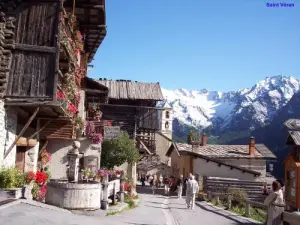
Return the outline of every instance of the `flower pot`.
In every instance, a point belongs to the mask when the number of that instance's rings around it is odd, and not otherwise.
[[[22,191],[22,198],[29,199],[33,200],[31,199],[33,199],[32,191],[33,187],[33,183],[32,182],[29,184],[27,184],[23,186]]]

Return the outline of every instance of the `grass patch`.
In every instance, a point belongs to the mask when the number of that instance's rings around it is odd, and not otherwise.
[[[267,214],[266,210],[254,207],[250,207],[250,214],[249,218],[250,218],[257,221],[262,223],[266,222],[267,218]],[[248,217],[246,215],[246,204],[244,203],[237,203],[233,201],[232,203],[232,207],[230,211],[234,213],[238,214],[244,217]],[[216,199],[212,199],[211,202],[214,206],[217,206],[225,209],[228,210],[228,204],[226,200],[220,200],[218,205]]]
[[[106,216],[110,216],[115,215],[121,212],[122,211],[112,211],[114,212],[110,212],[106,213]]]

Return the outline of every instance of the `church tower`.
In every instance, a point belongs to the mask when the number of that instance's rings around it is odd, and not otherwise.
[[[159,116],[160,132],[171,139],[172,139],[172,124],[173,120],[172,109],[170,105],[166,102],[165,102],[162,107],[164,109],[160,110],[159,111]]]

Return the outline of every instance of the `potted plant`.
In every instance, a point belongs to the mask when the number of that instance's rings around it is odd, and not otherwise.
[[[32,171],[28,172],[23,175],[25,176],[23,189],[23,193],[22,193],[24,198],[29,199],[33,199],[32,191],[35,179],[36,179],[36,174]]]
[[[86,169],[82,169],[81,172],[83,176],[83,179],[86,180],[87,183],[92,173],[91,172],[90,168],[84,168]]]
[[[121,172],[120,170],[115,170],[115,174],[117,178],[120,178]]]
[[[34,200],[39,201],[43,201],[45,197],[46,191],[46,184],[48,179],[47,174],[41,171],[37,171],[35,178],[35,182],[33,184],[32,192],[33,198]]]
[[[22,187],[24,184],[24,176],[17,168],[13,167],[9,168],[4,168],[0,169],[0,191],[4,191],[7,194],[14,198],[18,198],[17,199],[22,197]]]

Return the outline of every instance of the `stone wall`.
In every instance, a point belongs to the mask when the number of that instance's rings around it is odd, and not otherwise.
[[[261,159],[254,158],[250,159],[243,159],[239,158],[241,159],[231,159],[221,160],[229,164],[235,165],[261,173],[261,177],[266,177],[266,161]]]
[[[4,154],[7,149],[8,149],[15,139],[16,138],[17,126],[17,112],[12,108],[6,108],[4,107],[4,103],[1,99],[0,102],[0,166],[10,167],[15,165],[16,151],[16,146],[14,146],[12,150],[8,156],[4,159]]]
[[[156,147],[156,154],[160,156],[161,162],[165,163],[169,161],[169,157],[166,156],[166,154],[172,143],[169,138],[158,132],[155,133]]]
[[[25,155],[25,166],[24,170],[25,172],[32,171],[36,172],[37,170],[38,155],[39,151],[39,142],[37,142],[37,144],[33,147],[29,148]]]
[[[52,159],[50,164],[50,168],[51,176],[54,179],[66,179],[67,177],[67,173],[68,158],[67,153],[74,148],[72,148],[73,140],[50,139],[46,148],[48,152],[52,155]],[[97,150],[93,150],[93,148],[91,148],[92,144],[90,139],[86,138],[83,138],[79,141],[81,145],[79,149],[79,152],[83,154],[83,156],[95,156],[97,157],[99,162],[100,162],[101,153]]]
[[[13,17],[5,17],[5,14],[0,12],[0,94],[1,98],[5,94],[7,81],[8,78],[11,65],[12,57],[11,49],[15,48],[14,47],[14,31],[15,25],[14,27],[15,18]]]

